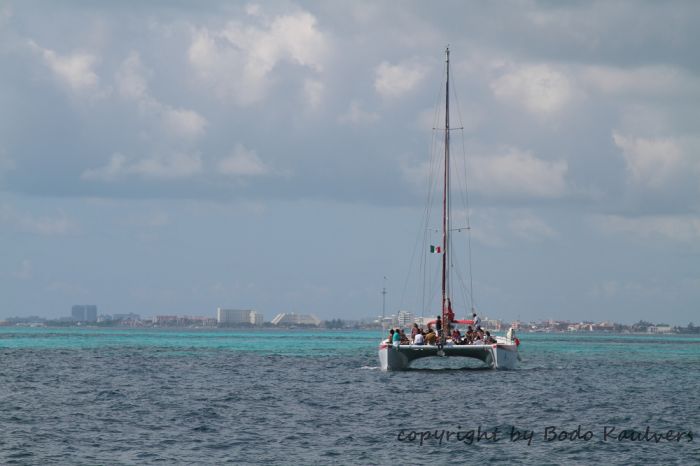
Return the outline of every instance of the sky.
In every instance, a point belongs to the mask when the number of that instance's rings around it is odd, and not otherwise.
[[[407,279],[425,202],[425,174],[431,148],[433,117],[444,71],[444,48],[450,44],[454,114],[459,116],[469,169],[474,295],[481,315],[507,320],[555,319],[635,322],[641,319],[683,325],[700,321],[700,21],[700,3],[692,1],[511,1],[377,2],[272,1],[260,2],[126,1],[118,2],[0,0],[0,319],[13,316],[67,317],[73,304],[97,303],[100,313],[215,315],[216,307],[257,309],[269,320],[280,312],[310,312],[322,318],[358,319],[381,314],[383,285],[387,287],[387,313],[405,309],[421,314]]]

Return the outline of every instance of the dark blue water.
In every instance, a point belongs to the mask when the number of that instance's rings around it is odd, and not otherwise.
[[[468,369],[418,370],[387,374],[377,370],[377,332],[280,332],[60,330],[2,328],[0,334],[0,464],[131,464],[135,463],[336,464],[700,464],[700,338],[602,335],[522,335],[522,366],[514,372],[485,370],[472,363]],[[582,436],[590,430],[593,438],[545,441],[545,429],[552,426],[556,435],[579,428]],[[510,441],[512,429],[535,431],[532,440]],[[615,439],[625,428],[646,434],[645,440]],[[656,443],[654,434],[666,436],[669,430],[685,433],[680,441],[663,439]],[[454,432],[441,441],[427,437],[426,431]],[[491,432],[469,444],[470,430]],[[603,438],[605,425],[616,429]]]

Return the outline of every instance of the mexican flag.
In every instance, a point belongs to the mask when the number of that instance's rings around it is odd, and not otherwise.
[[[440,246],[435,246],[431,245],[430,248],[430,253],[438,253],[438,254],[442,252],[442,250]]]

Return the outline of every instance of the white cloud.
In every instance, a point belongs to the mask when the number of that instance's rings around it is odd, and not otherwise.
[[[634,68],[630,69],[610,66],[588,66],[583,68],[580,75],[580,80],[599,91],[612,94],[640,94],[646,97],[650,95],[670,95],[686,93],[698,94],[700,90],[700,80],[677,67],[664,65],[654,65]]]
[[[550,239],[558,237],[558,233],[541,218],[531,213],[521,213],[510,220],[509,224],[510,228],[516,236],[533,241],[545,239]]]
[[[140,56],[137,52],[132,51],[129,55],[123,62],[116,74],[115,79],[119,93],[124,97],[134,99],[141,99],[148,98],[148,78],[149,72],[143,65],[141,61]]]
[[[621,149],[628,171],[633,182],[652,188],[661,188],[683,172],[688,167],[683,152],[682,148],[678,142],[670,138],[662,139],[629,138],[614,132],[613,139],[616,145]]]
[[[183,140],[188,141],[200,137],[204,132],[207,122],[205,118],[193,110],[174,108],[155,99],[149,93],[148,80],[152,73],[144,67],[137,52],[131,52],[121,65],[115,77],[119,94],[124,98],[136,101],[143,116],[151,120],[156,121],[168,140]]]
[[[202,172],[202,163],[200,154],[173,153],[167,156],[146,158],[138,161],[130,168],[133,172],[147,177],[160,178],[181,178],[188,177]]]
[[[82,173],[81,178],[88,180],[99,180],[108,181],[113,180],[126,173],[126,164],[127,160],[124,155],[117,153],[112,155],[109,162],[106,166],[95,169],[87,169]]]
[[[310,108],[314,109],[318,108],[322,100],[325,88],[324,84],[320,81],[315,79],[306,79],[304,83],[304,90],[306,98]]]
[[[106,166],[94,169],[86,169],[80,177],[87,180],[112,181],[128,175],[137,175],[148,178],[173,179],[190,177],[200,173],[202,169],[202,162],[200,154],[190,154],[176,152],[163,156],[153,156],[131,161],[121,153],[114,153]]]
[[[471,158],[471,173],[468,178],[474,190],[483,194],[495,197],[526,196],[538,198],[555,198],[562,197],[566,192],[566,182],[565,178],[568,168],[567,162],[563,160],[549,161],[537,158],[530,153],[511,148],[505,154],[490,156],[475,156]]]
[[[629,235],[647,239],[664,239],[681,242],[693,243],[700,240],[700,218],[696,215],[661,215],[638,217],[627,217],[615,215],[603,215],[594,217],[594,223],[602,230],[609,233]]]
[[[274,68],[280,63],[285,62],[303,67],[317,73],[323,71],[323,62],[327,53],[327,37],[317,29],[316,18],[308,12],[301,12],[277,16],[271,19],[265,17],[259,7],[248,7],[248,14],[263,24],[257,25],[244,24],[238,21],[231,21],[221,30],[200,29],[195,32],[188,52],[189,63],[203,82],[214,87],[219,94],[233,97],[240,105],[248,105],[263,99],[266,95]]]
[[[184,139],[194,139],[202,135],[207,122],[207,120],[196,112],[191,110],[183,109],[177,109],[164,106],[162,109],[162,122],[163,128],[168,135],[172,135]]]
[[[77,52],[67,56],[58,55],[55,51],[41,47],[33,41],[29,41],[30,47],[40,53],[45,63],[54,74],[58,78],[75,91],[97,91],[99,83],[99,78],[93,68],[97,61],[97,57],[87,53]]]
[[[382,62],[375,70],[375,76],[374,87],[377,93],[386,98],[393,98],[401,96],[411,91],[417,87],[427,75],[427,67],[422,64],[414,62],[401,63],[394,65],[387,62]]]
[[[551,114],[560,110],[569,102],[573,95],[572,85],[567,77],[562,73],[547,65],[526,65],[518,68],[499,77],[491,82],[491,90],[496,97],[504,101],[518,103],[533,113],[543,115]]]
[[[350,103],[350,107],[347,112],[343,114],[338,117],[338,121],[341,123],[349,123],[354,124],[373,123],[379,119],[379,115],[376,113],[363,110],[358,102],[354,101]]]
[[[57,217],[53,217],[45,216],[39,217],[24,213],[20,213],[16,211],[10,206],[5,204],[0,206],[0,226],[5,225],[16,230],[23,232],[45,236],[59,236],[74,233],[77,229],[76,225],[62,213]]]
[[[566,176],[568,171],[568,163],[564,160],[548,161],[535,157],[529,152],[513,148],[505,148],[502,153],[493,155],[473,155],[468,160],[468,180],[470,190],[492,198],[502,199],[521,198],[550,199],[561,198],[567,194]],[[427,161],[416,165],[402,165],[403,178],[423,190],[429,179],[434,179],[436,167],[431,167]],[[463,167],[453,166],[453,183],[463,183]],[[429,177],[432,172],[433,178]]]
[[[232,155],[220,160],[218,166],[218,170],[221,174],[233,176],[255,176],[268,174],[271,171],[255,152],[247,149],[242,144],[237,144]]]

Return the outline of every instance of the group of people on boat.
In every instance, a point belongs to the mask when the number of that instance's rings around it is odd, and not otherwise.
[[[390,329],[388,340],[389,343],[395,346],[404,345],[436,345],[442,341],[443,333],[443,326],[439,315],[435,322],[435,329],[429,322],[426,329],[420,328],[416,322],[411,329],[410,337],[399,327]],[[481,328],[480,323],[480,319],[474,313],[474,320],[475,328],[469,325],[463,335],[457,327],[452,328],[452,324],[448,324],[445,330],[445,341],[455,345],[472,345],[495,344],[496,340],[489,332]]]

